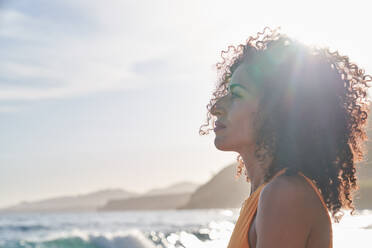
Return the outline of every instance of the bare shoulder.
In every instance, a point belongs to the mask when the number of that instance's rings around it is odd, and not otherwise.
[[[314,225],[316,214],[318,210],[314,206],[316,199],[314,199],[314,193],[301,176],[297,175],[291,176],[281,175],[274,179],[265,186],[261,192],[257,210],[256,223],[257,235],[259,247],[303,247],[305,246],[312,227]]]
[[[308,215],[311,214],[312,210],[317,210],[313,207],[319,206],[319,199],[314,190],[309,184],[303,177],[299,175],[295,175],[291,176],[282,175],[275,178],[264,187],[261,193],[261,197],[260,198],[264,201],[280,200],[280,203],[289,205],[288,207],[292,206],[292,204],[299,206],[303,205],[305,207],[298,210],[304,210]]]
[[[319,210],[319,200],[316,194],[309,184],[305,180],[302,176],[298,175],[288,176],[282,175],[275,178],[264,187],[261,193],[259,203],[261,207],[265,207],[267,205],[275,206],[275,208],[279,208],[278,210],[286,212],[291,212],[294,214],[299,214],[309,216],[313,214],[316,215]]]
[[[309,188],[310,190],[308,183],[300,175],[296,175],[290,176],[282,175],[275,178],[264,187],[261,193],[261,198],[265,200],[273,199],[278,198],[285,199],[289,201],[293,201],[304,200],[308,199],[308,203],[312,202],[310,197],[308,193],[310,193]]]

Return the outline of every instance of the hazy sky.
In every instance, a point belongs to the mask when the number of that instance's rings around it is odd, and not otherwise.
[[[326,45],[348,56],[372,74],[372,64],[370,60],[372,38],[370,31],[370,12],[362,1],[343,2],[309,1],[305,4],[298,1],[252,1],[170,0],[126,1],[28,0],[0,1],[0,129],[2,134],[0,141],[0,207],[24,200],[36,200],[52,196],[83,193],[106,188],[119,188],[140,192],[182,181],[204,182],[220,169],[236,159],[236,153],[217,151],[213,144],[214,134],[198,136],[199,126],[205,122],[206,107],[217,79],[213,66],[219,59],[220,51],[230,45],[245,42],[248,37],[262,31],[266,25],[273,27],[282,26],[282,31],[307,43]]]

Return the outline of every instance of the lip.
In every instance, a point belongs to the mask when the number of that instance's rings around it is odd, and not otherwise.
[[[218,132],[220,130],[225,128],[223,127],[215,127],[214,130],[214,132]]]
[[[222,129],[226,128],[226,126],[221,123],[222,122],[216,121],[215,124],[214,132],[216,132]]]
[[[215,124],[216,127],[224,128],[227,127],[220,122],[220,121],[216,121]]]

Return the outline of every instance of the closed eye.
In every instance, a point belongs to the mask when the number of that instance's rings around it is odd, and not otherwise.
[[[243,96],[235,91],[238,91],[235,89],[231,91],[230,92],[232,96],[232,97],[236,98],[240,98]]]
[[[246,89],[241,86],[238,84],[233,84],[229,87],[229,91],[232,97],[235,98],[240,98],[244,96],[245,94]],[[240,92],[242,93],[239,93]]]
[[[240,98],[241,96],[233,92],[231,92],[231,94],[235,99],[235,97]]]

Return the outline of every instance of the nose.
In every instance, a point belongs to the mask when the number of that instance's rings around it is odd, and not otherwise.
[[[219,116],[223,114],[223,108],[221,107],[221,103],[220,99],[216,101],[212,107],[210,113],[211,111],[211,114],[215,116]]]

